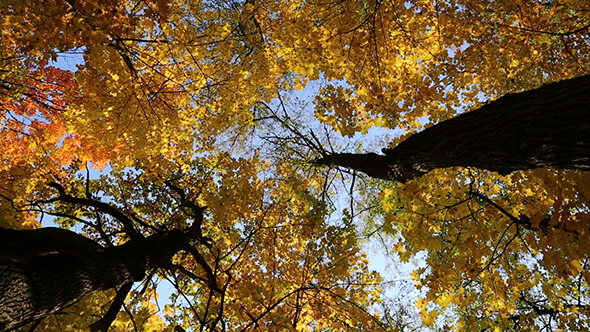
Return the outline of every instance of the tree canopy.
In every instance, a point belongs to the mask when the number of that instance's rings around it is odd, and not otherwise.
[[[342,330],[389,331],[423,328],[466,330],[585,330],[590,326],[589,171],[588,75],[590,71],[590,11],[587,1],[429,1],[360,0],[352,1],[253,0],[239,1],[196,0],[14,1],[0,2],[0,106],[0,228],[0,329],[83,330],[194,331],[327,331]],[[366,243],[385,242],[391,262],[421,261],[411,277],[419,292],[415,301],[417,316],[387,300],[390,280],[370,269]],[[414,165],[415,175],[391,177],[383,157],[372,152],[382,148],[389,160],[433,153],[452,161]],[[544,138],[530,168],[510,159],[525,149],[516,141],[527,135]],[[376,173],[336,160],[361,154]],[[174,286],[169,301],[158,300],[158,285],[165,281]],[[383,146],[366,143],[388,129],[396,134]],[[468,153],[487,158],[484,165],[454,160]],[[60,65],[70,55],[84,60],[75,68]],[[516,135],[492,140],[481,139],[510,131]],[[41,227],[50,216],[59,228]],[[448,127],[462,119],[472,122],[468,126]],[[482,143],[459,145],[478,137]],[[569,146],[574,153],[560,155]]]

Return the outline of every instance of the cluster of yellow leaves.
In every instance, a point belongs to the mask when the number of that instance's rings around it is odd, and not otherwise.
[[[210,184],[204,195],[203,200],[210,214],[203,226],[205,234],[214,240],[215,245],[205,257],[214,262],[219,282],[226,290],[223,303],[217,302],[227,314],[225,322],[227,328],[238,330],[246,327],[277,331],[310,330],[328,328],[345,330],[354,327],[375,331],[383,327],[366,309],[379,295],[379,275],[368,270],[368,261],[359,248],[354,232],[345,226],[327,224],[325,206],[318,199],[318,191],[321,187],[319,179],[297,177],[291,165],[283,164],[274,169],[257,159],[231,159],[223,154],[218,161],[223,167],[219,182]],[[191,311],[189,306],[177,306],[170,317],[190,325],[190,317],[199,316],[207,320],[207,307],[198,308],[198,315]],[[205,303],[210,294],[199,285],[194,285],[185,291],[196,299],[193,303]],[[193,261],[180,259],[187,267],[200,271]],[[261,174],[270,172],[286,178],[261,178]],[[233,202],[228,209],[228,202]]]
[[[588,259],[590,254],[587,200],[589,175],[585,172],[575,172],[540,170],[518,173],[504,177],[484,172],[448,170],[435,170],[423,178],[403,186],[384,189],[381,195],[384,209],[387,213],[391,232],[401,232],[404,240],[398,249],[401,259],[407,259],[425,250],[428,269],[423,268],[414,272],[418,288],[426,287],[426,297],[418,302],[425,323],[432,324],[436,321],[436,313],[449,309],[459,314],[459,320],[455,322],[458,330],[469,330],[493,327],[512,328],[516,318],[521,326],[534,326],[536,317],[543,316],[543,311],[554,310],[560,328],[582,327],[579,315],[571,315],[575,312],[585,315],[585,294],[589,287]]]
[[[229,7],[198,1],[163,1],[132,2],[111,0],[104,2],[61,3],[52,5],[24,1],[12,3],[4,9],[2,26],[18,53],[43,59],[55,58],[56,52],[84,46],[85,63],[75,75],[80,85],[82,101],[73,105],[68,120],[69,128],[106,149],[121,148],[128,152],[120,156],[123,165],[150,154],[162,154],[169,158],[186,149],[212,150],[216,135],[249,125],[252,119],[249,109],[256,101],[274,98],[278,89],[303,86],[308,81],[322,77],[346,82],[351,91],[341,91],[338,83],[325,89],[318,99],[318,117],[345,135],[364,132],[374,125],[412,129],[420,126],[418,119],[428,115],[432,121],[448,118],[465,102],[478,104],[477,94],[483,91],[487,98],[584,73],[588,45],[576,31],[583,25],[582,1],[567,1],[557,5],[539,3],[501,2],[490,8],[487,2],[373,1],[346,1],[334,4],[299,0],[247,2],[241,6]],[[153,147],[148,153],[142,148],[147,145]]]
[[[95,292],[72,305],[59,314],[51,316],[40,324],[39,329],[43,331],[79,331],[88,329],[88,326],[105,314],[108,309],[108,303],[114,298],[115,294],[114,289],[109,291],[101,292]]]
[[[81,98],[68,112],[68,129],[82,135],[82,141],[91,140],[106,150],[124,149],[111,161],[123,167],[153,155],[161,155],[168,159],[188,150],[209,151],[215,148],[216,137],[231,130],[240,130],[251,125],[252,115],[249,109],[258,101],[271,99],[281,88],[302,88],[307,81],[322,77],[338,81],[322,90],[317,100],[317,117],[343,134],[365,133],[373,125],[411,129],[421,127],[419,120],[426,116],[435,121],[448,118],[464,103],[479,104],[477,94],[483,91],[487,98],[583,73],[588,44],[573,32],[582,25],[581,2],[569,1],[559,5],[537,3],[501,2],[490,8],[487,2],[373,1],[345,1],[336,4],[296,0],[284,1],[254,1],[233,7],[198,1],[149,2],[112,1],[104,2],[62,3],[51,6],[27,1],[8,6],[3,23],[19,52],[47,59],[55,56],[57,52],[83,46],[85,63],[76,74]],[[51,40],[49,44],[36,42],[40,38]]]
[[[343,80],[352,89],[334,94],[333,89],[326,89],[318,102],[318,115],[321,120],[332,125],[343,134],[350,135],[356,132],[364,132],[373,125],[417,127],[416,119],[428,115],[434,121],[450,117],[464,102],[477,103],[477,94],[483,91],[488,99],[511,91],[534,87],[547,80],[553,81],[584,73],[588,46],[582,34],[571,33],[585,25],[583,1],[563,1],[559,5],[525,2],[500,2],[490,6],[489,2],[377,1],[311,2],[294,0],[290,1],[263,1],[264,5],[250,7],[260,28],[251,34],[261,34],[269,41],[263,45],[265,51],[277,56],[281,65],[302,76],[304,81],[322,76],[332,80]]]
[[[61,312],[50,317],[42,321],[38,328],[42,331],[85,331],[94,322],[101,318],[107,311],[111,302],[115,296],[115,290],[95,292],[68,307]],[[132,292],[130,300],[127,301],[126,310],[119,313],[113,322],[109,330],[112,331],[151,331],[155,332],[172,331],[172,328],[168,326],[158,314],[158,309],[155,304],[154,299],[147,295],[141,295],[136,292]]]
[[[120,312],[110,327],[115,331],[131,331],[136,330],[149,332],[172,331],[172,327],[167,324],[158,313],[159,309],[155,302],[159,299],[153,297],[153,292],[148,292],[141,294],[137,292],[132,292],[131,297],[126,303],[127,309],[125,312]]]

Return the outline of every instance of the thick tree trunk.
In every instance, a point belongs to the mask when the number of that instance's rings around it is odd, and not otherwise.
[[[42,318],[56,312],[68,304],[96,290],[103,290],[143,279],[146,269],[166,267],[173,254],[181,250],[186,242],[184,233],[179,230],[161,234],[157,234],[141,240],[132,240],[122,245],[101,250],[90,260],[83,257],[78,253],[64,251],[42,254],[26,261],[21,261],[5,258],[0,260],[0,330],[11,329]],[[96,252],[92,245],[87,252]],[[81,236],[71,232],[72,238]],[[81,243],[89,240],[74,240]],[[19,231],[9,231],[12,235]],[[35,242],[28,245],[35,247]],[[0,233],[7,231],[2,229]]]
[[[520,93],[506,95],[478,109],[440,123],[412,136],[392,149],[383,149],[385,155],[369,154],[335,154],[327,156],[316,161],[318,165],[340,166],[357,170],[377,178],[406,182],[422,175],[434,169],[458,166],[479,168],[506,174],[516,171],[539,168],[552,168],[590,170],[590,75],[546,85],[537,89]]]

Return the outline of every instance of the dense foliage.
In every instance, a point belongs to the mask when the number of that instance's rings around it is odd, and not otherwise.
[[[472,168],[440,168],[404,184],[370,179],[355,173],[314,166],[313,160],[334,152],[370,149],[362,140],[372,127],[399,130],[390,147],[423,128],[480,106],[500,96],[587,74],[590,68],[590,9],[587,1],[409,1],[379,0],[335,1],[267,0],[226,1],[204,0],[0,1],[0,106],[0,159],[0,227],[19,229],[38,228],[50,214],[60,226],[86,236],[105,248],[198,224],[201,233],[191,249],[178,250],[170,266],[149,271],[141,284],[136,284],[111,326],[117,330],[256,330],[402,330],[407,325],[463,330],[552,329],[589,329],[590,254],[589,227],[590,172],[542,169],[502,175]],[[422,322],[413,321],[383,300],[383,277],[371,270],[362,244],[367,235],[389,239],[391,258],[426,260],[412,275],[421,295],[415,302]],[[116,293],[97,291],[39,323],[44,330],[79,330],[104,317]],[[156,286],[163,279],[174,285],[172,297],[157,315]],[[61,66],[69,57],[84,58],[76,68]],[[306,99],[307,105],[297,104],[296,98]],[[110,205],[118,214],[95,202]]]

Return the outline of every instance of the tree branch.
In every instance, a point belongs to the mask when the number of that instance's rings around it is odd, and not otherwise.
[[[59,195],[58,199],[62,201],[74,204],[78,204],[95,208],[102,212],[107,213],[122,223],[126,234],[133,240],[139,240],[144,238],[136,229],[132,220],[116,208],[110,204],[91,199],[74,197],[66,193],[64,187],[58,183],[54,182],[51,182],[47,184],[58,191]]]
[[[92,332],[98,331],[103,332],[107,332],[110,326],[123,306],[125,298],[126,298],[132,287],[133,283],[129,283],[122,286],[117,292],[115,298],[111,304],[106,314],[99,320],[90,325],[90,328]]]
[[[221,289],[218,287],[216,278],[214,273],[210,266],[204,258],[195,247],[189,246],[184,249],[191,253],[197,262],[204,270],[207,276],[207,281],[209,286],[212,290],[222,293]]]
[[[435,169],[453,167],[474,167],[491,171],[506,175],[516,171],[543,168],[590,170],[590,113],[588,109],[590,102],[590,74],[546,85],[537,89],[506,95],[480,108],[436,124],[410,137],[393,148],[383,149],[384,155],[370,154],[331,154],[315,161],[315,165],[340,166],[357,170],[376,178],[404,182],[417,178]]]
[[[180,206],[189,208],[191,211],[190,215],[193,219],[193,223],[190,227],[186,233],[190,240],[195,240],[199,241],[203,238],[201,228],[206,207],[199,206],[193,202],[188,199],[184,190],[167,180],[165,183],[168,187],[178,195],[180,200]]]

